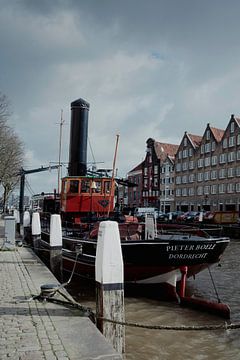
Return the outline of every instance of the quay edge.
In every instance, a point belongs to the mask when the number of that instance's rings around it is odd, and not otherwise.
[[[1,332],[0,339],[6,339],[1,353],[11,358],[17,355],[47,359],[51,355],[57,359],[63,356],[65,360],[90,359],[99,358],[109,360],[119,360],[123,357],[116,352],[94,325],[89,318],[76,316],[76,310],[59,305],[47,302],[38,302],[38,300],[27,301],[33,295],[39,295],[41,286],[45,284],[58,284],[57,280],[49,270],[29,247],[17,247],[15,251],[0,251],[0,268],[1,272],[0,289],[5,292],[5,296],[0,299],[2,314],[5,320],[6,330]],[[20,326],[15,324],[14,335],[15,337],[14,344],[11,338],[7,333],[9,326],[13,327],[16,321],[20,322]],[[0,249],[3,243],[4,233],[4,220],[0,219]],[[41,334],[45,331],[45,340],[41,343]],[[24,337],[24,333],[29,336]],[[31,341],[28,340],[30,335]]]

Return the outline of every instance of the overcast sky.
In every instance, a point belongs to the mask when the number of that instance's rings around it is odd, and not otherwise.
[[[12,111],[11,124],[24,142],[26,155],[25,170],[45,166],[58,160],[59,127],[61,108],[64,116],[62,162],[68,162],[68,153],[70,118],[70,103],[81,97],[90,103],[89,122],[89,137],[95,161],[102,167],[112,168],[116,134],[120,134],[117,162],[118,174],[124,176],[145,157],[146,140],[151,137],[158,141],[178,144],[185,131],[198,135],[202,135],[207,123],[224,130],[232,114],[240,114],[240,20],[240,1],[206,0],[74,0],[21,0],[0,0],[0,59],[1,63],[0,80],[0,90],[10,98]],[[28,180],[33,192],[52,191],[57,185],[57,171],[28,175]],[[94,161],[89,149],[88,162]]]

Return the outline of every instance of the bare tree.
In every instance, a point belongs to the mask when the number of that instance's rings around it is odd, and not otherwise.
[[[0,92],[0,183],[3,188],[3,196],[2,200],[3,204],[3,209],[5,210],[8,197],[11,192],[15,187],[19,180],[19,171],[22,166],[23,162],[23,144],[15,133],[13,129],[6,123],[10,115],[9,108],[9,102],[6,96]]]

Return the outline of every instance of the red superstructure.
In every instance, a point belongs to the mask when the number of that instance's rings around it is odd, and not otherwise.
[[[81,222],[81,217],[91,216],[93,214],[98,217],[106,215],[113,211],[114,207],[114,194],[114,189],[111,189],[111,184],[112,182],[110,178],[104,177],[73,176],[71,177],[64,177],[62,180],[61,205],[61,211],[65,219],[72,220],[76,223]]]

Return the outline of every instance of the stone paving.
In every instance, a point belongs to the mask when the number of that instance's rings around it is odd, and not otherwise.
[[[82,318],[76,315],[76,311],[68,308],[47,302],[40,302],[37,300],[31,300],[31,296],[39,294],[40,288],[40,284],[48,283],[49,279],[54,279],[50,273],[37,257],[24,247],[11,250],[4,251],[2,246],[4,229],[2,219],[0,222],[0,359],[23,360],[44,360],[103,359],[122,359],[109,345],[88,318]],[[44,277],[45,282],[42,282]]]

